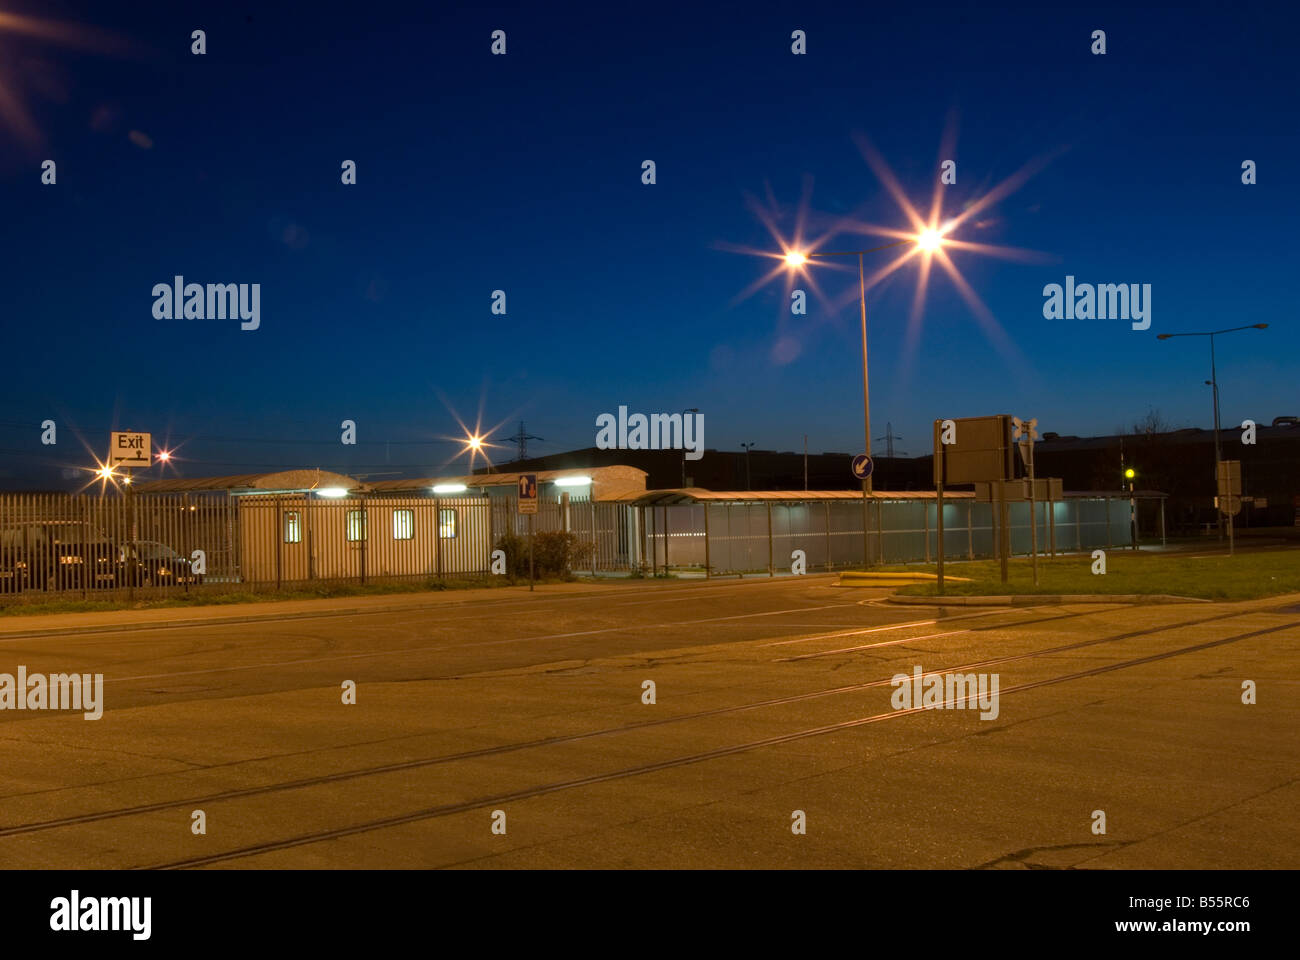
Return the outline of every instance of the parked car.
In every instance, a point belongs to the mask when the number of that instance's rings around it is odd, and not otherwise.
[[[119,551],[119,565],[122,571],[122,582],[136,586],[168,586],[203,583],[203,576],[194,572],[190,560],[180,555],[171,547],[157,541],[136,541],[122,546]]]
[[[13,592],[29,589],[59,590],[69,589],[111,588],[118,585],[117,551],[109,538],[88,522],[73,520],[47,520],[10,524],[0,529],[0,591]]]

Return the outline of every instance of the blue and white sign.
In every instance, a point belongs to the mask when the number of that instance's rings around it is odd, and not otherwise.
[[[519,486],[518,509],[519,514],[536,514],[538,510],[538,494],[537,479],[535,474],[520,474],[519,479]]]
[[[874,467],[874,463],[868,454],[857,455],[853,458],[851,468],[854,476],[860,480],[865,480],[872,474]]]

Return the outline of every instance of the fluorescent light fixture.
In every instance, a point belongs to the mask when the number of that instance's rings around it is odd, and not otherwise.
[[[347,496],[348,492],[346,489],[337,487],[330,487],[315,490],[317,496],[328,498],[339,498]]]
[[[557,486],[582,486],[590,484],[592,481],[589,476],[581,475],[579,476],[573,476],[558,478],[552,482]]]
[[[434,485],[432,489],[435,494],[448,494],[465,492],[467,488],[465,484],[452,483]]]

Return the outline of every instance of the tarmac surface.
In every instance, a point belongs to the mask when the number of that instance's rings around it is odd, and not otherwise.
[[[894,606],[886,590],[839,588],[830,576],[771,580],[582,584],[225,607],[12,618],[0,622],[0,673],[103,673],[105,706],[99,721],[75,711],[0,710],[0,864],[8,868],[1111,868],[1300,868],[1300,596],[1230,604],[1090,604],[1005,608]],[[996,718],[960,697],[937,709],[897,709],[891,676],[921,672],[998,675]],[[1243,681],[1253,681],[1257,703],[1243,704]],[[355,704],[343,703],[346,681],[355,682]],[[201,809],[207,833],[192,832]]]

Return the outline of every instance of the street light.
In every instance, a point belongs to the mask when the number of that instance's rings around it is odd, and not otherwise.
[[[1157,335],[1157,340],[1165,340],[1177,337],[1209,337],[1210,346],[1212,377],[1210,381],[1206,381],[1213,389],[1214,417],[1214,438],[1216,489],[1217,494],[1218,463],[1222,462],[1220,434],[1220,412],[1214,342],[1216,336],[1228,333],[1252,329],[1264,330],[1269,326],[1266,322],[1207,332],[1166,333]],[[1216,520],[1219,531],[1219,538],[1222,539],[1222,511],[1216,511]]]
[[[681,461],[681,475],[682,479],[681,486],[685,489],[686,483],[686,454],[685,443],[683,442],[683,447]],[[699,408],[687,408],[682,411],[683,417],[683,440],[685,436],[685,418],[687,415],[699,413]]]
[[[744,443],[742,441],[741,446],[745,448],[746,454],[746,459],[745,463],[746,467],[746,489],[751,491],[750,466],[749,453],[751,448],[756,444],[754,442]]]
[[[785,254],[785,262],[794,269],[803,266],[809,258],[857,257],[859,270],[863,384],[864,396],[864,452],[869,458],[871,453],[867,325],[865,290],[864,255],[915,242],[925,252],[934,252],[943,244],[946,231],[932,228],[925,228],[915,235],[883,245],[865,250],[804,253],[792,250]],[[869,563],[868,498],[873,488],[872,478],[869,474],[863,482],[864,565]]]

